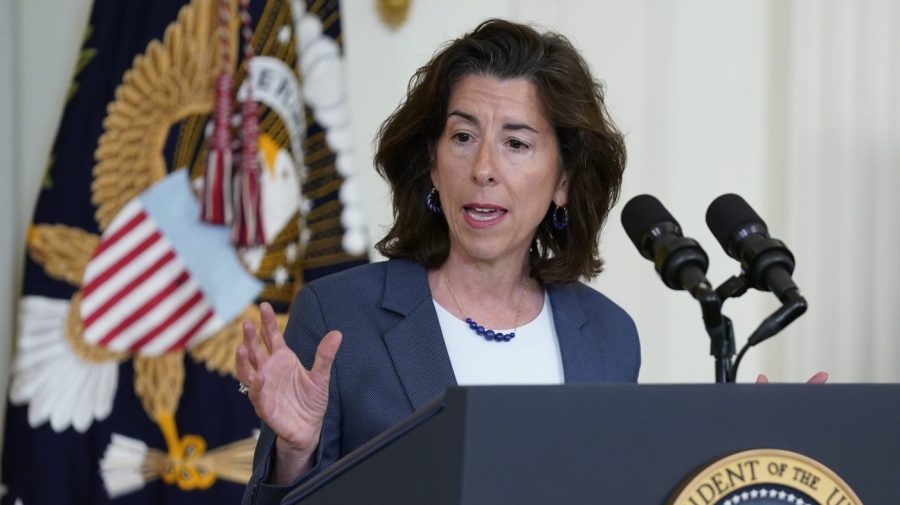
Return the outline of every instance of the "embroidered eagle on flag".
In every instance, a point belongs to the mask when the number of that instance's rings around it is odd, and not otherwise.
[[[11,421],[15,425],[19,406],[27,412],[27,424],[35,433],[22,438],[8,422],[3,477],[11,500],[47,496],[54,490],[30,488],[23,479],[38,472],[24,464],[10,466],[11,454],[27,453],[26,438],[64,448],[71,440],[97,440],[77,444],[100,457],[85,462],[111,500],[139,491],[156,481],[183,491],[205,490],[222,481],[243,484],[249,479],[257,421],[249,422],[253,407],[236,390],[234,358],[243,319],[260,319],[256,303],[265,299],[280,307],[279,324],[285,326],[287,305],[304,281],[365,261],[366,240],[359,200],[353,189],[352,149],[342,82],[340,46],[331,34],[339,18],[337,2],[194,0],[180,7],[160,38],[151,40],[125,71],[105,112],[90,171],[91,225],[67,224],[65,212],[52,223],[34,221],[28,236],[28,255],[43,276],[69,296],[29,292],[20,300],[19,331],[10,391]],[[236,241],[231,227],[201,220],[208,156],[213,140],[216,83],[224,56],[232,63],[235,103],[253,102],[253,107],[236,107],[222,123],[238,129],[249,109],[259,116],[251,134],[234,141],[233,153],[251,153],[257,166],[258,240]],[[77,503],[98,502],[90,481],[60,485],[60,495]],[[120,412],[136,396],[144,417]],[[212,399],[218,405],[199,408],[211,419],[196,419],[196,406]],[[141,432],[148,420],[157,428],[153,434]],[[110,2],[96,1],[92,24],[102,7]],[[245,48],[240,59],[242,22]],[[229,496],[240,498],[240,485]]]

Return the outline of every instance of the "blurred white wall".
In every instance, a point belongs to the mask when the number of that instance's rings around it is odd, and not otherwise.
[[[803,259],[803,283],[816,309],[794,338],[784,342],[784,352],[778,357],[783,367],[824,367],[843,380],[900,381],[900,341],[896,337],[900,323],[900,264],[896,259],[900,238],[896,222],[900,212],[900,95],[900,1],[870,0],[861,2],[807,1],[792,4],[786,45],[791,50],[784,72],[785,135],[780,164],[784,171],[780,180],[785,190],[783,212],[785,235],[792,238],[796,255]]]
[[[358,167],[364,188],[373,244],[391,221],[388,190],[371,168],[372,140],[379,125],[403,98],[409,76],[444,42],[465,33],[486,17],[506,17],[555,29],[569,36],[606,85],[609,108],[626,135],[630,158],[621,202],[614,211],[600,242],[608,266],[595,285],[633,314],[641,333],[644,358],[641,382],[712,382],[713,368],[698,308],[687,294],[667,290],[629,242],[618,221],[621,206],[639,192],[656,194],[681,223],[686,233],[703,243],[711,259],[710,279],[717,284],[738,270],[719,248],[703,222],[707,204],[720,193],[740,192],[767,221],[773,233],[794,249],[799,261],[795,278],[811,302],[811,311],[786,331],[750,352],[740,375],[745,382],[764,370],[773,380],[798,381],[824,368],[838,381],[900,381],[900,350],[891,337],[897,326],[900,276],[896,267],[880,270],[900,244],[891,218],[899,214],[887,184],[897,183],[899,96],[888,91],[900,85],[896,28],[900,23],[900,7],[890,0],[868,2],[665,0],[540,1],[536,0],[414,0],[406,25],[393,32],[378,19],[373,0],[342,1],[349,94]],[[0,78],[0,104],[14,103],[15,123],[0,121],[0,153],[12,145],[12,167],[4,165],[0,177],[9,182],[11,201],[0,197],[0,232],[16,240],[4,242],[0,317],[9,313],[19,286],[24,237],[87,18],[90,1],[21,0],[11,9],[15,25],[0,19],[0,72],[14,67],[13,85]],[[752,292],[724,306],[733,319],[739,346],[776,302],[771,294]],[[856,140],[832,160],[825,149],[833,133],[818,116],[837,103],[847,115],[856,110],[848,95],[878,114],[874,119],[858,114],[849,122],[835,112],[824,118],[844,125],[842,132]],[[828,219],[839,219],[854,238],[835,253],[839,235],[826,227]],[[872,152],[871,177],[855,178],[857,155]],[[868,203],[866,190],[879,197],[877,213],[843,214]],[[9,316],[0,325],[0,339],[7,344],[13,335]],[[832,209],[830,202],[849,188],[857,195]],[[864,217],[879,216],[878,229],[865,227]],[[844,67],[827,70],[834,51]],[[867,245],[873,236],[883,248],[877,254]],[[859,54],[865,54],[865,68],[853,66]],[[12,31],[15,42],[11,51],[5,42]]]
[[[14,301],[17,296],[16,265],[18,239],[17,224],[20,220],[17,204],[18,170],[16,143],[18,138],[14,113],[14,98],[16,94],[15,77],[16,73],[15,60],[15,7],[10,1],[4,0],[0,2],[0,160],[0,232],[0,391],[5,392],[8,376],[9,353],[12,348],[12,326]],[[5,400],[0,407],[0,419],[2,419],[6,404]]]
[[[21,289],[24,260],[25,237],[62,111],[90,9],[91,0],[69,0],[65,2],[50,0],[0,0],[0,157],[0,251],[0,368],[0,388],[6,394],[15,323],[15,308]],[[6,401],[0,403],[0,413],[5,412]]]

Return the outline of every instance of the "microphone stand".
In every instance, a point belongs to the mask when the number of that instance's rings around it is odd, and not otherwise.
[[[733,367],[729,367],[727,382],[736,382],[737,371],[741,361],[748,349],[777,334],[800,316],[807,311],[808,304],[792,281],[789,289],[780,290],[778,297],[783,304],[765,319],[750,336],[738,355]],[[715,293],[719,299],[723,301],[729,298],[741,297],[751,285],[745,274],[740,276],[732,276],[716,289]],[[734,346],[733,329],[732,329],[731,341]],[[717,365],[717,378],[719,370]]]
[[[733,363],[736,348],[733,327],[731,320],[722,314],[722,299],[716,290],[711,287],[705,280],[698,283],[688,292],[699,302],[706,331],[710,338],[710,354],[715,358],[715,379],[716,383],[734,382]]]

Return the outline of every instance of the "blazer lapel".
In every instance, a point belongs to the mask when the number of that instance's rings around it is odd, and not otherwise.
[[[424,267],[416,263],[404,260],[388,260],[383,307],[404,317],[397,325],[382,336],[398,376],[414,410],[429,403],[449,386],[456,385],[456,381],[432,300]]]
[[[588,320],[581,303],[575,291],[574,284],[555,284],[546,286],[550,301],[562,359],[565,383],[580,383],[603,382],[605,377],[601,344],[601,339],[597,336],[586,335],[583,330]]]

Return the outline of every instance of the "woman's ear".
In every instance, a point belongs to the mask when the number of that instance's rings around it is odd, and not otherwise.
[[[568,174],[565,170],[561,170],[560,177],[553,195],[553,201],[557,207],[563,207],[567,204],[568,196]]]
[[[437,172],[436,155],[434,143],[429,141],[427,144],[427,149],[429,161],[429,171],[432,184],[439,192],[440,190],[437,181]]]

